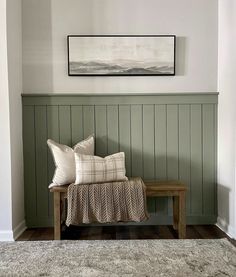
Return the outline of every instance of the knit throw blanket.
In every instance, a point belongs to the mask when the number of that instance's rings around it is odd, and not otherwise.
[[[147,220],[149,217],[147,212],[145,186],[141,178],[132,178],[131,180],[125,181],[96,184],[84,185],[77,185],[73,184],[69,185],[67,199],[68,203],[66,225],[77,225],[83,223],[94,223],[96,222],[101,223],[124,222],[133,221],[138,222]]]

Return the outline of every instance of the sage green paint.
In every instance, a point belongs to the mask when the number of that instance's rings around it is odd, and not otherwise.
[[[95,106],[95,122],[96,126],[95,133],[95,137],[97,138],[96,143],[96,154],[103,157],[107,155],[108,150],[107,137],[107,107],[104,105],[100,105],[102,106]]]
[[[142,112],[142,105],[132,105],[131,108],[131,148],[132,146],[131,156],[132,170],[131,168],[132,176],[139,176],[143,177],[143,128],[142,119],[143,121]]]
[[[72,144],[73,146],[79,141],[83,140],[83,107],[81,106],[71,106],[71,128],[72,134],[71,132],[72,138]]]
[[[115,153],[119,151],[119,130],[118,105],[111,105],[107,106],[107,128],[108,146],[107,144],[108,150],[108,154],[110,154]]]
[[[35,109],[35,151],[36,157],[35,162],[36,160],[36,188],[37,186],[36,192],[38,201],[36,201],[37,205],[37,216],[42,217],[48,215],[48,191],[47,186],[48,182],[47,175],[48,171],[47,170],[48,167],[47,162],[47,143],[46,145],[47,137],[47,117],[46,106],[36,106]],[[47,201],[41,201],[45,198]]]
[[[59,110],[58,106],[47,106],[47,138],[50,138],[56,141],[60,141],[59,128]],[[48,147],[47,154],[47,161],[48,167],[47,178],[48,184],[50,184],[53,178],[55,167],[53,159],[51,153],[50,149]],[[48,197],[49,201],[48,212],[49,217],[52,217],[53,213],[53,194],[48,191]]]
[[[214,203],[213,201],[209,201],[208,195],[214,191],[214,187],[215,168],[214,164],[216,152],[215,154],[215,145],[211,142],[214,141],[214,125],[215,121],[214,114],[214,105],[204,105],[202,113],[202,124],[203,122],[202,128],[203,128],[202,132],[203,136],[202,135],[203,145],[202,144],[203,152],[203,165],[202,169],[203,179],[203,214],[213,214],[215,210]]]
[[[189,105],[183,104],[185,105],[179,105],[179,131],[178,129],[179,135],[179,150],[178,148],[179,154],[179,179],[183,181],[188,187],[187,193],[187,197],[186,206],[187,214],[190,214],[190,202],[191,196],[190,192],[191,192],[190,188],[191,178],[191,133],[190,126],[191,118],[190,114],[191,106]]]
[[[96,154],[103,156],[124,150],[126,157],[127,176],[140,176],[148,180],[165,180],[180,179],[188,185],[187,200],[187,223],[192,224],[210,224],[215,223],[217,217],[216,172],[217,98],[217,94],[208,94],[201,94],[111,95],[50,95],[46,96],[32,95],[22,96],[23,102],[24,167],[25,177],[25,197],[26,219],[28,227],[36,227],[51,226],[53,222],[53,200],[48,188],[54,173],[54,164],[51,154],[46,145],[46,140],[50,138],[65,144],[73,145],[94,132],[96,139]],[[150,220],[143,224],[171,224],[172,202],[166,198],[148,199],[148,208],[152,216]]]
[[[25,184],[24,188],[25,200],[26,222],[31,225],[32,219],[37,218],[37,209],[36,176],[36,169],[35,136],[35,110],[34,106],[28,106],[23,108],[23,137],[24,165],[24,180]]]
[[[154,105],[145,105],[147,104],[143,105],[143,117],[142,121],[143,129],[143,173],[144,171],[143,178],[146,180],[151,180],[155,179],[155,149],[154,142],[155,138],[154,119]],[[155,198],[150,198],[147,204],[148,208],[149,213],[155,213],[156,207],[156,203]]]
[[[131,176],[131,154],[130,156],[131,148],[131,142],[130,138],[131,130],[131,124],[130,109],[130,105],[119,105],[119,151],[121,151],[125,152],[126,172],[128,176]]]
[[[203,148],[202,141],[202,105],[198,104],[193,104],[195,105],[191,105],[191,159],[191,170],[190,168],[191,176],[191,213],[197,215],[202,214],[203,207],[202,198],[203,189],[202,176],[202,169],[203,165],[202,154],[202,146]]]
[[[178,105],[173,104],[175,105],[167,105],[167,149],[167,179],[170,180],[174,180],[179,179],[178,166],[178,140],[179,142],[178,135]],[[168,214],[171,215],[172,213],[172,203],[171,199],[168,199]]]
[[[162,105],[155,105],[155,167],[156,165],[155,172],[155,178],[158,180],[163,180],[167,179],[167,105],[160,104]],[[161,197],[163,198],[156,199],[156,208],[158,212],[159,215],[162,215],[167,216],[168,212],[168,206],[166,203],[168,202],[168,198]]]

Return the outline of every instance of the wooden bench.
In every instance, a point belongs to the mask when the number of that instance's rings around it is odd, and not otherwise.
[[[146,193],[147,197],[161,197],[165,196],[172,197],[173,201],[173,227],[178,233],[178,238],[183,239],[186,235],[186,207],[185,209],[186,201],[186,192],[187,188],[186,185],[179,181],[163,181],[161,182],[145,182],[146,188]],[[56,187],[50,188],[50,192],[53,192],[54,196],[54,240],[61,240],[61,216],[63,208],[62,204],[64,199],[67,198],[67,190],[68,186],[60,186]]]

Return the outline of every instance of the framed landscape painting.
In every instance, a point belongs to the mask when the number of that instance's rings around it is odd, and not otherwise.
[[[155,75],[166,76],[175,75],[175,49],[176,37],[173,35],[146,35],[142,36],[104,35],[70,35],[67,37],[68,53],[68,75],[71,76],[157,76]]]

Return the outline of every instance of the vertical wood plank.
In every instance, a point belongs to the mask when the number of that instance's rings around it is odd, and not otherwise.
[[[167,176],[169,180],[174,180],[178,179],[178,106],[176,105],[167,105]]]
[[[156,162],[155,175],[157,180],[166,180],[167,178],[167,170],[166,166],[167,164],[167,136],[166,138],[167,132],[167,117],[166,119],[167,112],[166,105],[155,105],[155,156]],[[156,198],[156,213],[159,214],[167,215],[168,211],[168,198],[166,197]]]
[[[167,158],[167,136],[166,138],[167,132],[167,126],[166,109],[166,105],[156,105],[155,108],[155,149],[156,167],[155,171],[157,180],[166,180],[167,178],[167,170],[166,166]]]
[[[47,159],[47,143],[46,145],[47,137],[47,117],[46,106],[35,106],[35,138],[36,160],[36,174],[37,194],[37,198],[35,199],[37,203],[37,217],[48,217],[48,179],[47,174],[48,170]]]
[[[193,104],[195,105],[191,105],[191,201],[191,214],[195,214],[200,215],[202,214],[202,114],[201,105],[199,104]]]
[[[118,106],[116,105],[108,105],[107,108],[107,122],[108,148],[108,154],[112,154],[118,152],[119,152],[119,133],[118,114]]]
[[[142,136],[143,138],[142,122],[143,118],[142,117],[142,105],[132,105],[131,108],[131,143],[132,147],[131,151],[132,169],[132,176],[138,176],[143,177],[143,156],[142,154],[143,150],[142,146],[143,146]]]
[[[63,106],[59,106],[59,121],[60,139],[60,143],[63,144],[70,146],[72,146],[71,139],[71,113],[70,106],[66,105],[67,106],[61,105]]]
[[[218,211],[217,202],[218,204],[217,187],[217,146],[218,148],[217,141],[218,141],[217,139],[218,121],[218,108],[217,104],[214,104],[214,128],[215,132],[214,137],[214,146],[215,144],[214,153],[214,185],[215,183],[214,190],[214,203],[215,201],[214,210],[214,215],[217,215]]]
[[[155,151],[154,144],[154,127],[155,129],[154,120],[154,106],[152,105],[143,105],[143,149],[144,157],[143,155],[144,171],[144,179],[147,180],[153,180],[155,177],[155,160],[154,155]]]
[[[189,216],[190,212],[190,193],[191,189],[190,184],[191,180],[190,175],[190,158],[191,160],[190,147],[190,105],[179,105],[179,179],[184,182],[187,186],[188,187],[187,194],[187,198],[186,205],[187,213]]]
[[[24,158],[24,171],[25,193],[25,202],[26,220],[27,224],[31,224],[31,219],[36,218],[37,214],[37,201],[36,203],[37,195],[36,179],[35,148],[35,121],[34,106],[23,106],[23,134],[24,140],[23,138]]]
[[[82,106],[71,106],[71,116],[72,140],[72,146],[76,145],[78,142],[83,140],[83,117]]]
[[[130,105],[120,105],[119,108],[119,139],[120,151],[121,151],[125,152],[126,168],[127,177],[128,176],[132,176],[131,169],[131,156],[130,151],[131,147],[130,132]]]
[[[179,178],[178,165],[178,134],[178,105],[167,105],[167,176],[168,180],[175,180]],[[172,216],[172,209],[173,203],[170,198],[169,200],[168,198],[168,214]]]
[[[202,121],[203,125],[202,130],[203,128],[203,214],[208,215],[213,215],[214,213],[215,201],[215,197],[213,197],[212,192],[214,192],[215,182],[215,166],[214,162],[215,154],[215,137],[214,114],[214,104],[204,104],[202,113],[203,117]]]
[[[56,141],[57,143],[59,140],[59,125],[58,110],[58,106],[47,106],[47,131],[48,139],[52,139]]]
[[[52,139],[57,142],[59,142],[59,123],[58,110],[58,106],[47,106],[47,137],[48,139]],[[48,149],[47,154],[48,160],[47,158],[48,166],[48,185],[51,183],[54,175],[55,169],[55,165],[53,159],[52,154],[49,148]],[[53,196],[48,189],[48,196],[49,206],[48,215],[51,216],[53,215]]]
[[[95,129],[94,114],[94,106],[92,105],[86,105],[84,106],[83,107],[83,122],[84,138],[86,138],[90,135],[95,133]],[[96,143],[95,146],[96,148]]]
[[[96,135],[96,153],[98,156],[105,157],[107,154],[107,112],[105,104],[100,106],[95,106],[95,121],[96,127],[95,125]]]
[[[151,180],[155,179],[155,159],[154,154],[155,156],[154,140],[155,132],[154,127],[155,129],[154,114],[154,105],[143,105],[143,163],[144,179],[147,180]],[[148,200],[147,204],[149,212],[154,213],[156,212],[155,198],[153,198]]]

